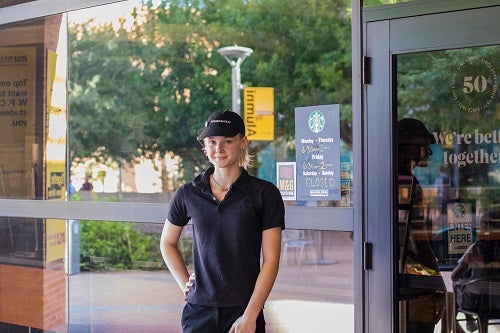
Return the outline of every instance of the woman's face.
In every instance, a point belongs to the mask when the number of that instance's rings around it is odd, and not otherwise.
[[[420,146],[420,155],[418,160],[417,165],[421,167],[426,167],[428,164],[429,158],[432,154],[432,151],[429,144],[425,144]]]
[[[415,166],[424,167],[428,166],[429,157],[433,154],[429,144],[408,144],[400,146],[400,157],[401,161],[411,161],[415,162]]]
[[[215,136],[204,138],[204,150],[209,160],[216,168],[239,167],[239,163],[241,156],[244,152],[248,144],[247,136],[243,137],[239,134],[233,137]]]

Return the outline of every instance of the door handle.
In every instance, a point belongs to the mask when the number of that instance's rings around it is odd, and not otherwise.
[[[372,269],[373,267],[373,244],[370,242],[364,242],[363,245],[363,261],[364,269],[367,270]]]

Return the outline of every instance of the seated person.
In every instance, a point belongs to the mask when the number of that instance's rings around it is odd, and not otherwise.
[[[491,210],[484,214],[480,222],[480,228],[477,232],[478,241],[472,244],[458,261],[458,265],[453,271],[450,278],[454,281],[455,291],[457,295],[457,307],[466,310],[479,311],[481,307],[479,294],[482,293],[473,287],[475,286],[465,282],[477,279],[483,279],[500,281],[500,225],[495,225],[495,222],[500,223],[500,209],[495,210]],[[467,330],[474,331],[478,328],[475,320],[470,316],[466,316],[467,322]]]

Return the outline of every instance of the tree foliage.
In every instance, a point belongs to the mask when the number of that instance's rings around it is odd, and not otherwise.
[[[431,132],[437,133],[460,134],[491,133],[499,127],[497,106],[500,101],[500,97],[496,92],[496,84],[490,68],[495,66],[488,62],[498,60],[498,48],[494,46],[489,47],[454,49],[438,51],[415,53],[397,56],[397,108],[398,118],[409,117],[421,120]],[[473,186],[490,184],[497,169],[494,164],[486,163],[474,163],[461,167],[456,173],[460,184]],[[494,152],[494,145],[474,141],[473,143],[464,145],[457,143],[451,145],[441,144],[439,149],[454,153],[465,151],[471,153],[481,147],[490,153]],[[486,195],[480,200],[484,203],[493,198],[498,197],[496,191],[491,189],[488,195],[485,190],[481,195]],[[442,154],[431,157],[436,160],[436,174],[438,166],[444,163]]]
[[[193,169],[206,163],[195,138],[208,114],[223,109],[229,109],[231,104],[231,69],[223,58],[216,53],[218,48],[235,44],[252,48],[254,52],[241,67],[242,83],[247,86],[275,88],[276,134],[278,144],[294,139],[294,108],[298,106],[337,103],[341,105],[343,139],[349,142],[351,133],[351,48],[349,1],[292,0],[284,2],[279,0],[230,0],[188,1],[163,1],[158,7],[150,4],[133,12],[134,22],[129,29],[124,20],[119,28],[108,25],[75,24],[70,27],[70,149],[73,158],[84,158],[96,153],[129,159],[138,155],[152,156],[157,152],[171,151],[182,156],[185,169]]]
[[[485,105],[484,94],[472,92],[468,94],[463,94],[464,82],[460,81],[466,77],[473,78],[480,74],[489,78],[488,67],[481,59],[495,59],[498,52],[495,47],[483,47],[418,53],[398,56],[397,66],[398,80],[398,117],[412,117],[420,119],[432,130],[456,131],[466,133],[478,128],[489,128],[496,125],[490,122],[496,115],[495,106],[500,97],[496,96],[481,113],[468,110],[462,110],[453,93],[463,97],[467,96],[467,100],[462,102],[467,105]],[[458,73],[465,63],[468,73]],[[486,83],[491,87],[495,82]]]

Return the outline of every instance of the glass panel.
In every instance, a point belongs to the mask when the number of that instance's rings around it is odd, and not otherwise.
[[[0,26],[0,116],[2,120],[0,135],[0,198],[21,199],[66,200],[66,52],[67,48],[64,15],[55,15],[42,18]],[[66,220],[11,217],[0,217],[0,268],[2,308],[0,312],[0,332],[19,332],[66,331],[66,279],[65,272]]]
[[[72,178],[76,193],[73,200],[168,201],[172,191],[208,166],[195,137],[208,114],[220,109],[220,105],[231,105],[231,71],[226,61],[215,52],[220,46],[237,44],[253,48],[253,52],[241,67],[242,82],[248,86],[273,87],[275,92],[275,141],[254,141],[255,166],[250,172],[275,183],[275,162],[295,160],[293,110],[296,105],[324,104],[333,100],[341,104],[341,126],[344,192],[350,196],[352,171],[350,47],[341,41],[350,40],[350,20],[348,16],[339,16],[331,3],[315,3],[315,10],[307,17],[301,14],[301,6],[313,6],[302,2],[284,8],[281,1],[266,3],[266,8],[257,8],[255,3],[243,8],[211,11],[207,8],[194,8],[190,11],[178,10],[172,4],[169,11],[143,7],[132,1],[69,13],[70,87],[69,147],[72,152]],[[69,300],[70,328],[74,330],[101,332],[120,331],[122,326],[180,333],[180,316],[185,300],[172,277],[162,265],[158,271],[158,261],[139,260],[125,264],[116,261],[115,251],[124,245],[112,243],[95,250],[96,240],[115,240],[120,237],[91,235],[87,244],[85,234],[108,224],[107,228],[123,228],[119,222],[92,222],[93,227],[82,224],[81,272],[70,277]],[[268,332],[282,332],[317,323],[323,327],[342,326],[344,332],[353,332],[353,248],[351,234],[301,230],[299,238],[287,238],[282,265],[275,288],[266,307]],[[191,242],[189,229],[185,229],[181,249],[186,260],[190,260]],[[300,202],[288,201],[289,205],[338,205],[337,202]],[[305,31],[315,38],[311,45],[300,37],[296,42],[290,35],[300,36]],[[82,186],[87,177],[92,184],[92,191],[83,191]],[[340,36],[331,35],[332,26],[344,27]],[[149,225],[157,240],[162,226]],[[294,68],[316,67],[298,74]],[[326,319],[322,313],[339,313]],[[131,229],[141,229],[147,225],[132,225]],[[130,14],[134,5],[138,12]],[[299,89],[298,80],[303,82]]]
[[[65,29],[61,29],[62,15],[53,16],[14,24],[0,26],[0,114],[2,121],[0,152],[0,198],[33,199],[64,199],[66,195],[65,169],[66,153],[66,58]]]
[[[165,202],[179,185],[190,180],[208,165],[195,138],[209,114],[232,104],[231,83],[232,69],[217,50],[226,45],[243,45],[254,50],[241,65],[241,82],[248,87],[273,87],[275,140],[255,140],[250,144],[256,160],[250,173],[276,183],[276,161],[295,161],[294,132],[294,110],[295,106],[340,103],[340,117],[343,201],[309,202],[287,202],[292,205],[327,206],[351,206],[352,173],[351,68],[350,43],[350,2],[292,1],[283,7],[281,1],[241,3],[238,8],[226,7],[224,3],[213,2],[204,7],[194,7],[188,11],[169,3],[169,9],[142,6],[143,1],[126,1],[118,3],[69,13],[70,66],[69,81],[70,90],[69,145],[72,159],[71,178],[76,193],[73,200],[107,200]],[[86,179],[93,185],[84,188]]]
[[[19,218],[3,217],[0,220],[0,278],[1,282],[0,295],[2,302],[2,311],[0,311],[0,332],[66,332],[66,277],[65,273],[66,251],[66,220],[23,219]]]
[[[457,297],[456,308],[471,311],[482,320],[498,312],[499,296],[492,289],[500,278],[500,149],[500,96],[497,92],[500,68],[500,46],[483,47],[410,54],[397,56],[397,100],[398,186],[399,248],[399,276],[400,324],[410,332],[433,332],[435,323],[439,321],[444,325],[443,314],[455,312],[454,291]],[[472,286],[464,294],[458,284],[468,285],[474,279],[486,280],[480,287]],[[469,322],[460,320],[459,325],[478,325],[468,316]],[[446,296],[446,292],[452,295],[451,301]]]
[[[395,4],[399,3],[412,1],[410,0],[362,0],[363,6],[363,7],[367,7],[385,5]]]
[[[0,220],[0,262],[34,266],[37,267],[43,267],[44,263],[44,251],[43,247],[44,243],[45,224],[43,219],[20,218],[12,217],[2,217]]]
[[[266,7],[231,8],[218,18],[221,8],[193,8],[189,11],[170,6],[168,10],[139,6],[137,2],[125,2],[72,13],[68,26],[64,14],[0,26],[2,73],[0,77],[0,111],[8,126],[3,130],[0,198],[61,199],[68,193],[72,200],[93,200],[165,202],[177,187],[207,166],[195,137],[207,114],[230,104],[231,71],[224,59],[215,53],[218,47],[236,43],[252,47],[254,52],[242,69],[243,84],[269,87],[275,88],[276,140],[253,143],[257,164],[250,172],[275,182],[275,162],[293,160],[293,110],[296,105],[317,105],[333,102],[341,104],[341,134],[344,163],[351,164],[351,69],[349,8],[345,3],[290,3],[285,10],[281,1],[266,2]],[[41,296],[45,300],[53,297],[58,307],[55,321],[49,320],[49,308],[35,309],[26,304],[4,312],[5,297],[1,294],[0,330],[72,332],[86,331],[119,332],[144,324],[156,331],[170,331],[170,325],[178,325],[183,298],[163,294],[175,288],[163,283],[170,278],[158,258],[158,235],[162,225],[132,224],[119,222],[25,219],[0,217],[0,277],[13,285],[28,275],[41,276],[38,281],[15,286],[20,291],[58,286]],[[286,264],[276,283],[279,293],[271,299],[269,320],[282,327],[298,325],[289,314],[310,306],[311,321],[322,322],[314,316],[331,311],[342,314],[341,319],[331,317],[331,326],[345,325],[345,332],[353,331],[352,298],[352,244],[348,233],[304,232],[308,245],[301,248],[288,243]],[[69,130],[72,186],[66,187],[65,160],[59,148],[65,146],[66,101],[69,106]],[[30,60],[26,69],[11,70],[4,62]],[[345,193],[350,193],[351,167],[343,165],[346,183]],[[294,204],[334,206],[337,202],[289,203]],[[120,289],[119,276],[134,284]],[[66,317],[60,313],[59,305],[68,300]],[[17,320],[3,315],[25,315],[33,315]],[[92,185],[91,191],[82,186],[87,178]],[[186,238],[185,256],[189,254],[189,233]],[[65,269],[69,288],[61,279]],[[61,254],[61,244],[67,245],[67,254]],[[301,14],[314,6],[310,16]],[[34,299],[18,297],[15,302]],[[118,317],[100,317],[110,313]],[[330,288],[317,287],[321,282]]]
[[[352,234],[348,232],[286,229],[283,233],[282,255],[280,270],[276,283],[265,309],[268,318],[267,325],[269,332],[320,332],[334,328],[340,332],[354,332],[354,314],[353,251]]]
[[[363,7],[367,7],[385,5],[390,5],[394,4],[410,2],[415,3],[424,2],[421,0],[362,0],[363,4]],[[441,1],[445,3],[445,0]]]
[[[115,222],[80,221],[81,239],[81,273],[69,275],[69,325],[71,332],[91,332],[101,333],[120,332],[124,330],[146,331],[181,332],[180,317],[185,302],[182,292],[161,261],[156,244],[162,228],[160,224],[134,224]],[[265,310],[267,332],[305,332],[309,330],[320,332],[326,327],[336,327],[343,332],[353,332],[353,247],[350,233],[342,232],[299,230],[285,230],[284,235],[281,268],[276,284],[266,305]],[[182,240],[181,251],[187,263],[191,263],[191,228],[185,228]]]
[[[80,250],[78,271],[70,272],[68,293],[69,309],[69,328],[71,332],[90,332],[157,331],[174,332],[178,330],[176,320],[171,320],[182,308],[182,294],[169,274],[165,274],[165,269],[158,245],[162,224],[140,224],[106,221],[73,221],[79,226]],[[189,248],[190,240],[185,236],[186,245],[185,252]]]

